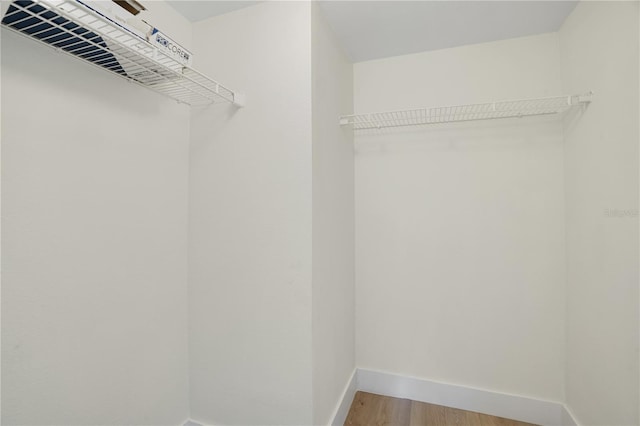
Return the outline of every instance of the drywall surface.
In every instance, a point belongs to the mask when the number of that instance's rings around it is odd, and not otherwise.
[[[192,47],[192,26],[190,22],[173,8],[167,1],[147,0],[142,2],[147,10],[142,12],[139,16],[155,27],[164,32],[169,36],[177,43],[188,49]]]
[[[187,303],[186,296],[187,250],[188,109],[159,95],[3,29],[2,38],[2,280],[2,424],[11,425],[177,425],[187,418]]]
[[[192,418],[203,423],[225,424],[309,424],[312,420],[311,381],[312,377],[311,306],[312,171],[311,78],[311,6],[305,2],[266,2],[194,24],[194,55],[197,68],[248,94],[246,107],[238,110],[226,104],[192,111],[191,130],[189,243],[190,351],[190,393]]]
[[[567,344],[566,393],[568,407],[582,425],[630,425],[639,423],[638,272],[638,176],[639,107],[638,66],[638,2],[580,2],[560,31],[563,83],[566,92],[577,93],[594,90],[594,101],[583,113],[567,117],[565,124],[566,229],[567,235]]]
[[[356,133],[356,356],[358,367],[472,387],[557,401],[563,401],[564,335],[564,221],[562,123],[533,118]],[[561,94],[558,34],[547,34],[360,63],[354,65],[354,101],[356,113]]]
[[[313,191],[313,286],[312,290],[313,368],[313,425],[329,424],[341,400],[342,394],[355,368],[354,289],[355,270],[354,249],[354,158],[352,130],[340,127],[337,117],[353,112],[353,68],[334,36],[317,4],[312,5],[312,37]]]

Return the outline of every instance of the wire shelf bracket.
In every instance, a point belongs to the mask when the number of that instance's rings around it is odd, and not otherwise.
[[[18,0],[11,2],[2,20],[2,26],[78,59],[178,101],[193,106],[203,106],[215,103],[231,103],[239,107],[244,106],[244,96],[167,55],[144,38],[100,13],[80,0]]]
[[[354,130],[379,129],[397,127],[427,125],[475,121],[561,114],[575,107],[584,107],[591,102],[594,93],[591,92],[579,95],[570,95],[541,98],[502,101],[474,104],[425,108],[394,111],[347,115],[340,117],[339,124],[344,126],[351,125]]]

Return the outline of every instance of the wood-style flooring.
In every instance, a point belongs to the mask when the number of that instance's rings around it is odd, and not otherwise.
[[[356,394],[345,422],[345,426],[476,426],[533,426],[531,424],[488,415],[415,401],[378,395],[359,391]]]

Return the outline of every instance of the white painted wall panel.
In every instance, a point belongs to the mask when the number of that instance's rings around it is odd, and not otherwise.
[[[421,378],[556,401],[563,400],[564,338],[564,196],[561,122],[517,120],[367,132],[356,135],[356,352],[358,366]],[[557,34],[535,36],[354,64],[355,112],[368,112],[562,94]]]
[[[90,424],[177,425],[187,417],[187,247],[188,109],[159,95],[10,32],[2,30],[2,254],[2,423],[9,425],[43,424],[82,425]]]
[[[638,424],[640,417],[639,349],[638,198],[639,88],[638,84],[639,46],[639,10],[637,2],[581,2],[560,30],[563,84],[567,91],[594,91],[594,101],[584,113],[566,118],[564,129],[567,243],[567,339],[566,388],[568,406],[582,425],[616,424],[625,425]]]
[[[193,111],[191,125],[189,259],[190,335],[190,391],[192,419],[211,424],[309,424],[312,420],[312,344],[311,325],[312,235],[311,8],[308,2],[267,2],[193,24],[195,66],[248,95],[246,107],[238,110],[226,104]]]
[[[354,166],[353,133],[351,129],[340,127],[336,118],[353,110],[353,67],[335,38],[318,6],[314,5],[312,11],[313,147],[313,308],[313,424],[330,424],[343,393],[355,369],[354,284],[355,275],[354,242]]]

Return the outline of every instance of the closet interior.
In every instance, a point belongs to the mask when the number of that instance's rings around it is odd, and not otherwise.
[[[253,1],[19,0],[2,2],[1,64],[2,164],[2,363],[1,424],[6,425],[343,425],[358,391],[545,425],[637,425],[640,421],[640,318],[638,212],[640,13],[639,2],[560,1],[556,2]]]

